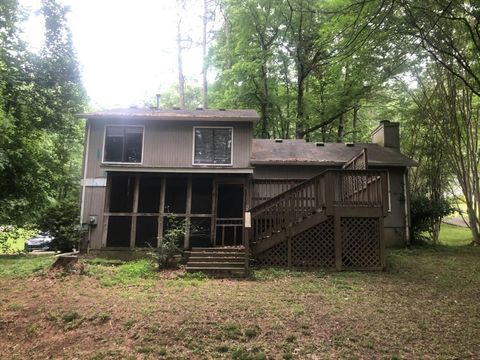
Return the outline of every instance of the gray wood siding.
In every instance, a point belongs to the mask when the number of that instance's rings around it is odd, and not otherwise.
[[[224,126],[233,128],[233,165],[224,168],[250,168],[249,162],[251,149],[252,129],[252,124],[246,123],[196,122],[150,121],[139,121],[134,123],[145,126],[143,164],[135,166],[177,168],[187,168],[194,169],[200,167],[192,165],[193,143],[193,126]],[[132,122],[124,121],[106,121],[89,121],[90,126],[87,159],[86,178],[106,178],[107,174],[102,166],[104,131],[105,125],[114,124],[132,125]],[[101,249],[103,237],[106,230],[104,220],[104,208],[106,187],[92,187],[86,186],[85,191],[84,209],[82,222],[87,223],[89,215],[98,215],[98,225],[92,229],[90,237],[90,249]],[[210,166],[200,166],[204,168]]]
[[[90,215],[97,215],[98,221],[97,226],[92,228],[90,235],[90,248],[95,249],[100,249],[102,244],[102,239],[104,228],[104,219],[103,212],[104,214],[105,192],[106,188],[102,187],[85,187],[85,195],[84,210],[82,222],[84,223],[88,223],[88,219]]]
[[[143,166],[148,167],[190,168],[211,167],[203,165],[192,165],[193,145],[193,126],[220,126],[233,127],[233,165],[224,168],[246,168],[250,166],[249,162],[251,149],[252,125],[248,123],[197,122],[171,121],[139,121],[134,124],[145,126],[143,161]],[[89,147],[87,177],[106,177],[101,167],[103,152],[104,125],[112,124],[133,124],[122,121],[90,121],[91,126]]]

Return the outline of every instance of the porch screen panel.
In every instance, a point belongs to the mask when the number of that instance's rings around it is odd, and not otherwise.
[[[212,179],[209,178],[205,179],[192,179],[192,193],[191,214],[211,214],[212,210],[212,194],[213,186]]]
[[[211,242],[211,219],[204,217],[200,218],[198,217],[196,218],[194,217],[190,219],[191,223],[190,232],[190,245],[194,247],[207,247],[211,245],[210,240]]]
[[[162,181],[160,177],[140,177],[139,189],[139,193],[138,212],[143,213],[158,213],[160,205],[161,181]]]
[[[136,225],[135,246],[138,247],[144,247],[142,248],[150,247],[157,248],[158,230],[158,217],[148,216],[138,216]]]
[[[195,128],[195,133],[194,164],[207,164],[230,165],[232,162],[232,128]]]
[[[132,218],[125,216],[110,216],[108,220],[107,243],[107,247],[130,247],[131,226],[132,222]]]
[[[110,212],[121,212],[125,213],[132,212],[133,208],[133,199],[135,178],[131,176],[121,176],[112,176],[111,179],[110,197],[109,202],[109,208]]]
[[[182,214],[186,213],[187,189],[187,178],[166,178],[165,208],[164,211],[169,213]]]

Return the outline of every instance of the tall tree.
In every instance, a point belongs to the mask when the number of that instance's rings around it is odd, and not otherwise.
[[[433,88],[423,87],[422,97],[415,102],[427,116],[427,126],[437,132],[441,138],[446,160],[442,165],[448,165],[455,177],[462,191],[467,209],[469,224],[475,245],[480,245],[480,98],[476,96],[470,87],[465,85],[458,77],[438,64],[433,64],[432,69]],[[432,160],[438,154],[430,155]]]
[[[404,27],[400,30],[414,39],[434,60],[460,80],[476,95],[480,97],[480,64],[478,60],[480,52],[480,5],[479,1],[461,0],[451,0],[447,1],[435,0],[410,1],[400,1],[403,11]]]
[[[65,13],[54,1],[45,1],[42,5],[42,14],[46,20],[46,45],[39,55],[29,53],[19,35],[19,28],[23,13],[15,0],[10,0],[1,3],[2,20],[0,24],[0,76],[1,91],[0,112],[0,143],[0,223],[9,223],[18,224],[34,221],[44,208],[53,200],[77,193],[81,151],[81,124],[73,118],[73,114],[83,109],[84,99],[73,48],[64,46],[71,42],[65,20]]]
[[[83,145],[83,125],[74,115],[84,110],[86,97],[82,84],[77,60],[72,41],[71,33],[68,27],[66,17],[70,9],[60,4],[57,0],[42,0],[41,12],[44,18],[45,26],[45,42],[37,62],[37,77],[35,91],[40,95],[43,105],[40,111],[46,126],[53,130],[52,139],[55,150],[55,170],[58,175],[57,190],[55,198],[60,199],[68,196],[78,188],[81,149]]]

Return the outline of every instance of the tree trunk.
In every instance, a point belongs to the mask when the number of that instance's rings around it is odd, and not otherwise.
[[[202,48],[203,64],[202,69],[203,95],[202,93],[203,99],[203,108],[206,109],[208,108],[208,94],[207,73],[208,67],[206,58],[207,56],[207,36],[208,14],[208,0],[204,0],[203,26],[202,30],[203,34],[202,43]]]
[[[297,118],[296,129],[296,139],[303,139],[304,135],[305,126],[304,111],[304,78],[302,74],[302,70],[300,68],[299,70],[297,86],[297,113],[296,120]]]
[[[269,100],[268,79],[268,75],[267,70],[265,62],[261,68],[262,79],[263,95],[263,99],[261,102],[261,137],[267,139],[265,138],[269,138],[268,127],[268,120]]]
[[[52,264],[51,268],[53,269],[72,270],[74,265],[78,262],[78,256],[74,255],[61,255],[57,257],[56,261]]]
[[[343,142],[344,135],[345,131],[344,132],[345,122],[345,117],[344,113],[342,113],[339,118],[339,121],[337,135],[337,142],[339,143]]]
[[[352,128],[352,141],[355,143],[357,140],[357,130],[358,112],[359,108],[358,104],[355,104],[354,107],[353,111]]]
[[[182,51],[182,45],[181,22],[181,17],[179,16],[177,23],[177,54],[178,76],[178,80],[179,102],[179,107],[183,109],[185,106],[185,80],[183,72]]]

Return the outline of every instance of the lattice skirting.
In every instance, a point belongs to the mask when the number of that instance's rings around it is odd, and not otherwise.
[[[262,253],[258,255],[256,259],[257,261],[257,265],[262,266],[284,267],[288,267],[288,249],[287,242],[285,241],[281,243],[274,246]]]
[[[291,251],[291,266],[301,268],[331,268],[335,266],[335,246],[334,227],[333,216],[325,221],[316,225],[297,235],[292,238]],[[276,266],[283,267],[288,266],[288,247],[286,241],[269,249],[258,256],[257,261],[258,265],[263,266]]]
[[[377,268],[381,267],[380,234],[379,218],[354,218],[347,217],[341,219],[342,249],[342,267],[346,269],[353,268]]]
[[[342,269],[377,269],[382,267],[381,248],[380,223],[380,218],[347,218],[340,219],[341,233],[341,238],[336,240],[341,242],[341,253]],[[291,266],[298,268],[335,268],[335,235],[334,216],[293,237],[291,243]],[[288,245],[285,241],[256,256],[258,266],[267,266],[288,267]]]

